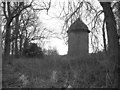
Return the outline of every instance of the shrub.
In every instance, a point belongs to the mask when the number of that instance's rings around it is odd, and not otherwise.
[[[52,48],[50,46],[48,50],[45,49],[43,50],[44,54],[54,56],[58,56],[59,55],[57,49],[56,48]]]
[[[27,49],[24,50],[24,55],[28,57],[43,57],[43,55],[44,55],[42,50],[41,47],[38,47],[37,44],[34,43],[30,43],[30,44]]]

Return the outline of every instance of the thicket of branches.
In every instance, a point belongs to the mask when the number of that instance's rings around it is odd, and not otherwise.
[[[48,38],[53,32],[52,32],[44,27],[40,21],[38,21],[39,17],[38,18],[39,12],[45,10],[47,13],[51,6],[51,0],[47,2],[40,2],[38,3],[34,0],[30,1],[32,2],[2,2],[1,5],[1,13],[2,11],[0,18],[1,16],[1,21],[2,21],[0,25],[1,25],[2,29],[2,44],[4,61],[8,59],[10,55],[15,55],[15,57],[17,57],[23,54],[23,51],[26,50],[26,49],[32,41],[39,41],[41,48],[44,43],[45,43],[44,40]],[[46,33],[47,31],[47,35]]]

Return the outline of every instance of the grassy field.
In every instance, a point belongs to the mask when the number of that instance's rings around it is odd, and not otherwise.
[[[112,83],[111,79],[106,79],[107,74],[106,69],[106,64],[100,63],[101,60],[102,62],[104,58],[105,57],[101,56],[99,58],[94,56],[90,56],[83,59],[77,58],[68,58],[65,56],[46,56],[43,58],[22,58],[14,59],[16,58],[11,59],[12,61],[12,65],[4,64],[3,65],[3,87],[21,87],[40,88],[52,88],[50,87],[58,88],[62,88],[66,84],[66,80],[73,88],[93,88],[100,87],[98,88],[108,87],[112,87],[111,83]]]

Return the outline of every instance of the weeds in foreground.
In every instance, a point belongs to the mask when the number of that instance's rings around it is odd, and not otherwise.
[[[46,56],[44,59],[32,58],[25,58],[13,59],[13,61],[12,66],[10,66],[4,65],[3,70],[3,87],[22,87],[41,88],[49,88],[53,87],[60,88],[64,87],[66,83],[66,80],[72,87],[77,88],[93,88],[100,87],[98,88],[107,87],[111,87],[113,86],[108,83],[106,84],[106,75],[108,75],[108,73],[106,71],[106,66],[98,62],[97,58],[89,56],[89,57],[83,59],[75,58],[70,59],[70,58],[63,59],[63,58],[59,56],[59,57]],[[27,83],[24,82],[24,79],[21,83],[19,79],[22,76],[27,77],[26,79]],[[110,81],[111,82],[109,78],[108,82]],[[21,73],[21,75],[18,74]],[[24,85],[22,84],[25,83]],[[108,84],[110,85],[107,85]]]

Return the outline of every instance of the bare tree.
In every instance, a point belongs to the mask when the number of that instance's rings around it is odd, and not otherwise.
[[[15,41],[15,52],[17,56],[18,52],[18,47],[17,42],[18,44],[18,38],[20,29],[19,22],[19,18],[21,14],[21,11],[22,13],[25,9],[29,9],[27,8],[34,10],[32,11],[36,11],[47,10],[47,13],[51,5],[51,1],[47,2],[49,3],[43,2],[43,4],[44,6],[41,5],[36,8],[34,5],[35,5],[34,1],[36,0],[32,0],[30,3],[18,2],[2,2],[3,6],[3,12],[6,20],[5,31],[5,40],[4,55],[6,58],[4,59],[8,59],[7,58],[10,54],[11,41],[13,41],[14,43],[14,39],[16,39]],[[13,30],[14,34],[15,35],[11,35],[11,29],[14,28],[14,24],[15,25],[15,29]],[[14,21],[15,23],[12,22]],[[13,43],[12,45],[14,46]]]
[[[35,41],[40,43],[40,46],[42,46],[44,42],[44,40],[51,36],[50,34],[54,33],[53,32],[52,30],[51,33],[48,29],[44,28],[45,27],[41,24],[43,23],[38,21],[38,17],[36,13],[37,12],[35,12],[32,10],[28,10],[24,12],[20,17],[21,18],[20,21],[20,28],[21,26],[19,34],[20,42],[20,50],[21,52],[23,47],[23,50],[27,48],[29,44],[29,43],[34,41],[35,43]],[[24,17],[25,16],[27,17]]]
[[[25,5],[24,2],[20,2],[19,1],[18,6],[11,6],[13,5],[9,2],[2,2],[3,4],[3,10],[6,21],[5,29],[6,29],[5,40],[5,44],[4,51],[6,61],[8,58],[6,57],[9,57],[10,51],[10,39],[11,27],[11,23],[13,19],[17,16],[19,16],[22,11],[27,8],[31,6],[31,2],[29,5]]]
[[[118,77],[117,79],[118,75],[116,74],[118,74],[116,70],[117,70],[117,65],[118,67],[117,63],[118,65],[118,45],[119,45],[118,41],[118,37],[116,23],[115,19],[114,14],[111,7],[111,3],[105,2],[100,2],[100,3],[103,8],[104,13],[106,22],[106,27],[107,31],[108,35],[107,33],[108,37],[108,46],[109,60],[110,61],[114,63],[114,67],[111,69],[110,70],[111,72],[115,71],[115,75],[114,73],[115,77],[114,75],[115,78],[114,85],[115,83],[114,87],[118,87],[118,79],[117,81]]]
[[[118,51],[118,68],[117,66],[118,70],[117,68],[118,72],[118,86],[120,86],[120,82],[119,84],[120,80],[120,72],[119,74],[120,66],[120,1],[113,3],[113,6],[112,6],[115,17],[117,26],[117,28],[118,32],[117,30],[119,40],[119,44],[118,48],[119,46]]]

